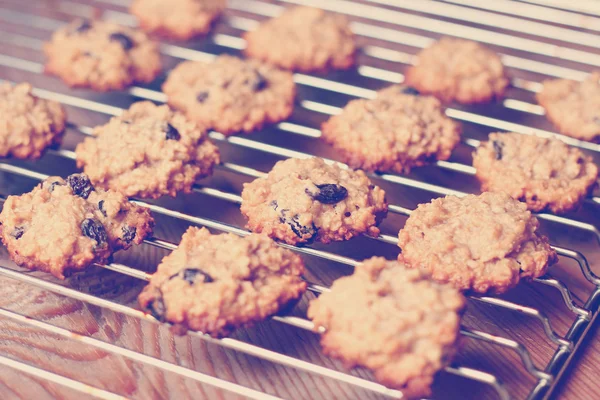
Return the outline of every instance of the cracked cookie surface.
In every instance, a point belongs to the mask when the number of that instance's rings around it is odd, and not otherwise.
[[[226,0],[135,0],[130,7],[130,12],[138,18],[141,28],[147,32],[157,34],[164,37],[181,40],[188,40],[195,36],[208,33],[214,20],[218,18],[222,13],[226,6]]]
[[[598,175],[598,169],[591,158],[578,149],[567,145],[558,139],[550,139],[515,133],[491,133],[488,141],[482,143],[473,155],[473,164],[476,169],[476,176],[481,181],[483,191],[505,192],[515,199],[526,202],[530,210],[535,211],[549,210],[555,213],[563,213],[577,208],[595,185]]]
[[[454,287],[437,283],[429,279],[428,275],[416,269],[409,269],[402,263],[375,257],[356,265],[354,274],[335,280],[330,291],[323,293],[309,304],[308,316],[319,330],[325,328],[320,342],[325,353],[342,360],[348,367],[363,366],[371,369],[382,384],[402,391],[404,396],[415,397],[429,396],[434,374],[448,364],[456,349],[462,311],[465,305],[465,298]]]
[[[392,171],[400,173],[408,172],[412,167],[425,165],[433,160],[447,160],[460,139],[461,129],[457,123],[445,116],[444,111],[439,100],[431,96],[423,96],[410,87],[394,85],[379,91],[376,98],[371,100],[360,99],[350,101],[339,115],[331,117],[322,127],[322,139],[340,152],[344,161],[354,168],[359,168],[370,171]]]
[[[48,147],[60,143],[65,128],[66,116],[64,109],[59,103],[38,98],[32,94],[32,86],[27,83],[21,83],[14,86],[8,83],[1,83],[0,88],[0,157],[6,157],[11,156],[22,159],[35,159],[40,157]]]
[[[577,139],[599,143],[600,139],[600,72],[594,72],[581,82],[565,79],[548,80],[544,81],[542,91],[536,95],[538,102],[546,111],[546,117],[558,128],[559,132]]]
[[[96,186],[117,190],[129,197],[148,197],[155,198],[165,195],[175,196],[178,191],[190,192],[195,180],[210,175],[215,164],[219,162],[219,153],[216,146],[210,142],[206,130],[194,122],[189,121],[182,113],[171,111],[167,105],[157,106],[150,102],[140,102],[134,104],[120,116],[112,118],[109,123],[94,129],[94,137],[87,138],[76,147],[77,167],[82,168]]]
[[[148,285],[139,296],[140,305],[157,319],[174,324],[178,333],[184,333],[189,329],[219,337],[227,335],[237,328],[261,321],[294,304],[306,290],[306,282],[300,277],[304,272],[303,260],[292,251],[282,248],[266,236],[253,234],[245,237],[229,234],[213,235],[205,228],[190,227],[184,235],[178,248],[163,259]]]
[[[135,82],[147,83],[152,81],[161,71],[161,62],[157,44],[149,39],[142,31],[118,25],[111,22],[96,20],[76,20],[70,24],[57,30],[52,36],[51,40],[45,44],[44,51],[47,59],[46,72],[57,76],[71,86],[76,87],[87,87],[100,91],[118,90],[126,88]]]
[[[414,87],[424,94],[431,94],[446,102],[455,101],[462,103],[483,103],[502,96],[509,82],[500,58],[496,53],[481,44],[468,40],[445,37],[419,53],[417,62],[406,71],[405,80],[407,85]]]
[[[384,191],[371,183],[365,172],[342,168],[338,165],[329,165],[319,158],[291,159],[277,162],[266,177],[244,184],[241,211],[248,219],[247,228],[254,232],[262,233],[290,244],[308,243],[313,241],[326,242],[346,240],[363,233],[376,237],[379,233],[377,226],[387,213],[387,204]]]
[[[542,276],[557,259],[556,253],[550,246],[546,237],[538,233],[539,221],[527,210],[527,206],[504,193],[486,192],[480,195],[468,195],[461,198],[454,196],[435,199],[428,203],[419,205],[407,220],[403,229],[399,233],[400,260],[416,268],[420,268],[430,273],[433,279],[443,282],[448,282],[462,290],[469,290],[480,293],[502,293],[515,286],[522,279],[530,279]]]
[[[283,68],[302,71],[319,71],[329,69],[346,69],[354,65],[356,49],[355,38],[349,27],[347,19],[342,15],[329,13],[317,8],[301,6],[287,9],[279,16],[262,23],[256,30],[248,32],[244,36],[247,42],[246,54]]]
[[[245,60],[227,55],[220,55],[210,63],[191,61],[180,63],[169,75],[162,88],[171,106],[184,112],[191,119],[206,127],[214,129],[226,135],[242,132],[249,132],[260,128],[267,123],[275,123],[285,119],[290,115],[293,109],[296,88],[291,73],[280,70],[255,60]]]
[[[138,244],[151,235],[154,221],[148,210],[131,203],[120,193],[95,189],[85,174],[74,174],[64,179],[57,177],[48,178],[30,192],[19,196],[9,196],[0,214],[0,236],[11,257],[18,265],[51,273],[61,279],[73,272],[84,269],[93,263],[106,263],[114,252],[123,249],[128,249],[133,244]]]

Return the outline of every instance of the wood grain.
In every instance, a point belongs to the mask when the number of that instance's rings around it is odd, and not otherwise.
[[[376,399],[382,397],[365,390],[249,356],[191,336],[176,337],[166,328],[115,313],[7,278],[1,278],[0,307],[175,364],[256,390],[288,399]],[[177,374],[83,344],[75,336],[68,339],[6,319],[0,319],[0,354],[133,399],[234,399],[238,396]],[[464,319],[465,327],[520,341],[527,347],[536,366],[543,367],[550,360],[555,349],[536,320],[504,310],[471,301]],[[234,333],[234,338],[315,364],[343,371],[341,364],[320,354],[317,335],[272,320]],[[461,365],[495,374],[506,384],[514,398],[525,398],[535,383],[514,352],[471,339],[465,339],[457,361]],[[600,353],[596,326],[557,392],[558,397],[572,399],[600,399],[600,385],[597,378]],[[60,284],[135,307],[135,299],[144,283],[100,268],[93,268]],[[69,389],[0,366],[0,399],[80,399],[86,396]],[[560,336],[565,334],[575,317],[565,306],[557,290],[531,282],[523,285],[503,297],[517,303],[541,309],[549,316],[553,327]],[[236,205],[200,195],[195,194],[157,201],[162,206],[242,227],[244,222]],[[101,94],[83,90],[71,90],[55,79],[7,67],[0,67],[0,78],[16,81],[29,81],[35,86],[75,96],[125,107],[136,99],[123,94]],[[63,0],[1,0],[0,7],[66,21],[78,13],[94,12],[91,8],[78,8]],[[435,399],[475,399],[494,398],[493,392],[486,386],[441,373],[435,384]],[[254,140],[332,158],[337,155],[316,140],[267,128],[248,136]],[[582,251],[595,269],[600,250],[594,238],[577,230],[544,223],[543,227],[553,243]],[[358,259],[379,255],[395,258],[398,249],[364,237],[348,242],[315,247]],[[474,193],[479,189],[471,177],[426,166],[413,172],[411,178]],[[218,142],[224,160],[266,171],[281,157]],[[580,305],[588,297],[593,286],[585,280],[574,262],[563,258],[550,274],[566,283]],[[117,262],[151,272],[166,252],[146,245],[117,256]],[[305,255],[309,270],[308,279],[326,285],[353,269]],[[542,117],[511,111],[497,104],[468,110],[544,129],[553,129]],[[391,203],[411,208],[432,198],[432,194],[377,180],[387,192]],[[49,154],[37,162],[8,162],[50,174],[66,175],[74,171],[74,163]],[[246,177],[219,170],[204,185],[238,194]],[[156,237],[177,242],[188,224],[166,217],[157,217]],[[352,97],[300,86],[299,97],[342,107]],[[0,194],[27,192],[37,182],[0,173]],[[45,40],[50,32],[0,18],[0,30]],[[0,42],[0,52],[35,62],[43,62],[41,53],[14,43]],[[107,116],[67,106],[71,122],[90,126],[105,123]],[[375,89],[386,85],[382,82],[359,76],[355,71],[331,73],[329,77]],[[289,121],[316,128],[328,117],[298,108]],[[360,55],[359,62],[401,73],[405,66]],[[383,233],[395,236],[404,223],[405,217],[390,215],[382,225]],[[375,45],[412,54],[418,49],[382,41],[360,38],[360,45]],[[491,128],[464,122],[465,136],[483,140]],[[599,225],[596,208],[586,206],[572,216]],[[470,148],[461,145],[454,153],[452,161],[471,164]],[[214,52],[227,50],[199,39],[186,45],[192,48]],[[532,93],[510,88],[508,97],[535,103]],[[69,130],[62,148],[72,150],[83,136]],[[512,76],[539,81],[545,76],[511,69]],[[217,32],[238,36],[240,32],[222,23],[216,27]],[[307,304],[312,295],[308,294],[293,312],[304,317]],[[105,2],[80,0],[76,4],[107,8]],[[425,30],[400,28],[405,32],[436,37]],[[3,252],[0,256],[0,266],[15,268]],[[368,372],[360,369],[349,372],[356,376],[373,379]],[[527,56],[540,62],[556,63],[556,58]],[[229,11],[230,15],[261,19],[253,14]],[[524,54],[497,47],[499,51],[520,56]],[[399,29],[391,24],[377,24],[382,28]],[[175,65],[176,59],[165,59],[167,66]],[[33,274],[45,280],[53,279],[43,274]],[[159,84],[153,83],[149,88],[159,90]],[[122,6],[108,7],[122,12]],[[358,22],[373,23],[365,17]]]

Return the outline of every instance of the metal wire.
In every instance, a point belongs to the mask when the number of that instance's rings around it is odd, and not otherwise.
[[[367,0],[386,6],[394,6],[393,10],[344,0],[312,1],[282,0],[286,3],[314,3],[321,8],[395,25],[423,29],[434,32],[469,38],[475,33],[480,41],[509,48],[590,65],[600,65],[600,56],[542,42],[418,16],[395,10],[397,6],[410,10],[467,21],[477,20],[480,25],[490,25],[489,18],[498,14],[426,0],[419,2],[379,0]],[[549,276],[534,280],[558,290],[566,306],[578,318],[569,333],[563,338],[554,331],[548,318],[542,311],[490,297],[474,297],[476,301],[508,309],[538,319],[549,339],[559,346],[549,366],[560,367],[556,376],[560,376],[575,348],[581,343],[577,329],[587,332],[589,322],[597,316],[597,310],[592,311],[592,296],[582,308],[573,301],[570,290],[561,282]],[[199,333],[191,333],[208,341],[291,367],[344,382],[396,398],[402,394],[375,383],[266,350],[249,344],[230,339],[215,340]],[[542,396],[555,383],[555,373],[540,370],[533,364],[529,352],[518,342],[481,332],[462,328],[463,335],[514,351],[518,354],[526,371],[538,380],[531,395]],[[134,317],[154,321],[151,317],[131,308],[5,268],[0,266],[0,275],[27,282],[51,291]],[[600,153],[600,146],[547,131],[450,108],[446,113],[452,118],[497,129],[512,130],[521,133],[557,137],[571,145]],[[426,36],[404,33],[398,36],[397,31],[369,24],[354,22],[351,27],[358,35],[423,48],[433,40]],[[372,98],[376,92],[362,87],[303,74],[294,74],[297,84],[357,97]],[[551,76],[583,79],[585,72],[503,54],[504,65]],[[226,141],[234,145],[286,157],[310,157],[310,154],[266,144],[243,137],[226,137],[216,132],[210,132],[211,139],[218,141]],[[123,110],[113,106],[36,88],[36,95],[88,110],[118,116]],[[240,235],[249,234],[245,230],[216,221],[198,217],[139,201],[134,202],[157,213]],[[0,18],[12,23],[27,25],[50,31],[62,25],[60,21],[0,8]],[[493,375],[468,368],[452,366],[446,371],[490,385],[503,400],[510,397],[504,385]],[[439,194],[465,195],[459,191],[391,174],[382,174],[371,177]],[[273,16],[281,10],[279,6],[255,0],[230,0],[230,7],[263,16]],[[378,59],[407,64],[413,63],[413,55],[369,45],[363,49],[365,55]],[[402,83],[403,74],[366,65],[360,65],[357,70],[361,76],[387,82]],[[215,55],[174,45],[161,45],[162,54],[192,60],[211,60]],[[588,281],[600,286],[600,280],[591,270],[585,257],[579,251],[553,246],[560,255],[574,259]],[[540,219],[592,232],[600,242],[600,231],[592,224],[549,214],[538,214]],[[1,54],[0,65],[38,74],[44,70],[42,64]],[[565,29],[551,35],[562,35],[560,41],[599,48],[592,35]],[[536,35],[548,26],[540,23],[521,29],[523,19],[504,17],[495,26]],[[41,49],[42,41],[25,36],[8,33],[0,35],[0,42],[36,50]],[[282,131],[317,139],[321,135],[317,129],[284,121],[276,126]],[[544,114],[542,107],[509,97],[503,103],[503,107],[539,116]],[[283,245],[294,250],[354,266],[357,260],[319,250]],[[239,204],[239,195],[196,185],[195,192]],[[237,50],[245,48],[244,40],[234,36],[219,34],[212,36],[215,44]],[[114,263],[102,267],[146,281],[151,275],[121,264]],[[129,92],[132,96],[159,102],[166,101],[164,94],[141,87],[133,87]],[[305,100],[300,103],[305,110],[331,115],[341,110],[331,105]],[[47,175],[0,162],[0,170],[43,180]],[[264,172],[231,163],[224,163],[219,168],[253,177],[264,176]],[[436,164],[440,168],[473,176],[474,168],[463,164],[443,161]],[[276,320],[302,329],[313,330],[312,322],[297,317],[277,316]],[[90,8],[62,0],[59,9],[70,14],[85,16]],[[231,17],[225,21],[234,28],[244,30],[252,29],[257,22],[249,18]],[[215,385],[238,394],[235,390],[251,390],[232,383],[200,374],[195,376],[197,380],[208,378],[215,379]],[[521,79],[513,79],[513,87],[533,92],[540,91],[540,83]],[[89,345],[110,346],[111,350],[128,357],[148,356],[99,341]],[[182,374],[191,370],[150,357],[160,363],[159,368]],[[145,243],[172,251],[177,245],[152,237]],[[32,321],[34,326],[50,331],[57,329],[65,335],[73,333],[39,321]],[[0,316],[22,322],[28,318],[0,308]],[[114,11],[105,14],[126,24],[133,22],[128,15]],[[409,216],[412,210],[396,205],[390,205],[390,212]],[[69,150],[61,149],[53,152],[58,156],[73,159],[75,154]],[[492,5],[477,4],[478,8],[507,7],[509,2],[502,0]],[[536,19],[551,21],[560,15],[555,13],[537,14]],[[381,235],[377,240],[395,245],[396,237]],[[88,135],[93,131],[89,126],[68,126]],[[318,294],[329,289],[310,283],[309,290]],[[467,138],[463,142],[468,146],[478,146],[479,140]],[[592,24],[598,21],[582,19],[571,24]],[[590,204],[600,204],[600,199],[593,197],[587,200]],[[122,6],[122,1],[101,0]],[[543,7],[532,6],[528,10],[536,10]],[[0,364],[6,365],[4,358],[0,358]]]

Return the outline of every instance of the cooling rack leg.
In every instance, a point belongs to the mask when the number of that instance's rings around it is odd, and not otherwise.
[[[545,371],[556,377],[552,382],[545,380],[540,380],[528,396],[527,400],[549,399],[564,376],[575,355],[592,328],[600,312],[600,287],[597,287],[595,291],[589,297],[584,307],[592,311],[592,318],[588,321],[582,316],[578,317],[564,338],[573,342],[573,347],[571,351],[562,346],[559,347],[548,364]]]

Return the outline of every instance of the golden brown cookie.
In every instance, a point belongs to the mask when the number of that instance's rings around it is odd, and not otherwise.
[[[405,83],[415,88],[423,94],[431,94],[446,102],[455,101],[462,103],[481,103],[502,97],[509,83],[500,57],[495,53],[481,44],[468,40],[445,37],[418,53],[418,61],[405,72]]]
[[[174,324],[178,333],[184,334],[188,329],[199,331],[217,337],[227,335],[236,328],[264,320],[298,300],[306,290],[306,282],[301,278],[304,268],[303,260],[291,251],[278,246],[271,239],[261,235],[242,237],[231,234],[211,235],[206,228],[190,227],[183,236],[179,247],[163,259],[148,285],[139,296],[140,306],[161,321]]]
[[[589,156],[557,139],[550,139],[514,133],[493,133],[489,135],[489,142],[482,142],[473,155],[473,164],[476,169],[476,175],[482,185],[482,191],[507,192],[511,197],[525,202],[530,210],[535,211],[549,210],[556,213],[563,213],[577,208],[595,185],[598,175],[598,168]]]
[[[7,248],[10,256],[18,265],[48,272],[61,279],[73,272],[84,269],[93,263],[106,263],[114,252],[123,249],[128,249],[133,244],[138,244],[151,235],[154,221],[148,210],[129,202],[126,197],[117,192],[95,189],[85,174],[74,174],[64,179],[57,177],[48,178],[30,192],[19,196],[9,196],[0,214],[0,237]]]
[[[331,290],[310,303],[307,316],[314,321],[316,330],[324,330],[321,341],[324,352],[343,361],[348,367],[363,366],[372,370],[378,381],[389,387],[401,390],[404,396],[412,398],[431,395],[430,386],[436,373],[449,363],[456,349],[461,316],[465,303],[464,297],[454,288],[430,280],[427,274],[416,269],[408,269],[405,264],[375,257],[358,264],[353,275],[340,278],[333,283]]]
[[[189,121],[182,113],[171,111],[167,105],[157,106],[150,102],[137,102],[119,116],[111,119],[107,124],[94,129],[94,137],[86,139],[76,147],[77,167],[82,168],[96,186],[118,191],[129,197],[157,198],[163,195],[175,196],[178,191],[190,192],[195,181],[212,173],[213,166],[220,161],[218,148],[209,141],[206,130],[194,122]]]
[[[529,279],[542,276],[557,259],[556,253],[550,246],[546,237],[537,232],[539,223],[524,204],[503,193],[486,192],[480,195],[470,195],[463,197],[449,196],[433,200],[429,203],[419,205],[406,222],[405,226],[399,233],[400,259],[415,268],[420,268],[431,274],[433,279],[442,282],[449,282],[459,289],[483,293],[502,293],[515,286],[522,279]]]
[[[57,30],[52,36],[51,40],[45,44],[44,49],[47,58],[46,72],[57,76],[71,86],[78,87],[87,87],[100,91],[118,90],[126,88],[135,82],[147,83],[152,81],[161,72],[161,62],[157,44],[149,39],[146,34],[139,30],[121,26],[111,22],[99,20],[77,20],[72,23]]]
[[[319,158],[289,159],[276,163],[267,176],[245,184],[242,193],[241,211],[248,219],[247,227],[253,232],[262,233],[290,244],[308,243],[316,240],[324,243],[346,240],[363,233],[373,236],[380,234],[377,226],[387,213],[387,204],[384,191],[373,184],[363,172],[342,168],[338,165],[329,165]]]

